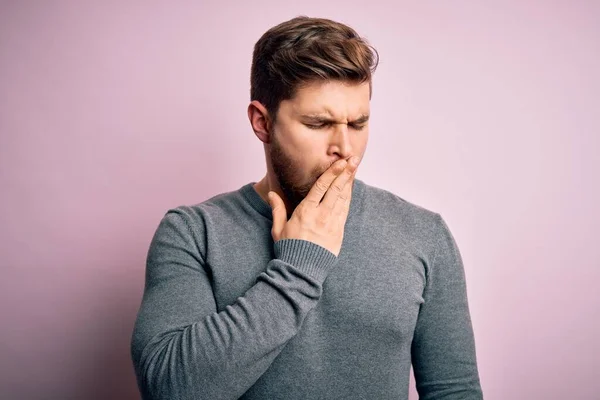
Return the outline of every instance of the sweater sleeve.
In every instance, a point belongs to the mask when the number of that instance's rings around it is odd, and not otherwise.
[[[474,336],[468,303],[465,276],[462,259],[455,240],[441,215],[436,214],[436,245],[433,258],[426,275],[427,281],[423,296],[424,300],[419,312],[411,349],[413,367],[416,385],[420,400],[451,400],[458,399],[478,400],[483,398],[477,366]]]
[[[306,315],[318,302],[328,270],[335,264],[337,257],[323,247],[308,241],[296,239],[283,239],[274,244],[275,258],[270,261],[253,286],[233,303],[218,313],[211,285],[210,272],[205,263],[196,229],[192,233],[189,215],[178,209],[169,211],[161,221],[151,242],[147,257],[144,293],[131,338],[131,354],[138,384],[143,400],[172,399],[238,399],[264,373],[289,340],[298,332]]]

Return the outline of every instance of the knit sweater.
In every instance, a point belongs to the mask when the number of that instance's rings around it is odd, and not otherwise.
[[[420,399],[482,399],[463,263],[456,242],[441,215],[405,200],[392,193],[356,179],[339,256],[310,241],[288,238],[272,243],[272,209],[249,183],[234,191],[222,193],[194,206],[180,206],[167,211],[156,230],[148,251],[144,292],[131,340],[131,353],[139,389],[144,399],[233,399],[260,400],[363,399],[408,399],[411,362]]]

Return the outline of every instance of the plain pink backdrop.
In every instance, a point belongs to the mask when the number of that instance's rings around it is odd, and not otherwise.
[[[600,399],[600,299],[599,182],[600,116],[600,5],[592,1],[405,2],[320,0],[294,5],[281,2],[150,2],[4,1],[0,3],[0,294],[0,397],[4,399],[139,399],[128,351],[130,336],[143,289],[146,252],[154,230],[167,209],[182,204],[193,204],[261,178],[265,171],[263,148],[251,130],[245,113],[249,98],[249,71],[253,44],[267,28],[300,14],[332,18],[352,25],[379,50],[381,61],[375,76],[370,141],[358,178],[444,215],[463,254],[481,378],[485,399]]]

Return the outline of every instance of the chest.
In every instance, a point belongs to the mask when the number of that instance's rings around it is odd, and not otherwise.
[[[374,334],[386,334],[396,337],[408,338],[412,336],[420,306],[423,302],[422,296],[425,285],[425,268],[419,255],[402,246],[392,246],[384,242],[370,243],[368,247],[356,242],[348,245],[345,253],[340,255],[338,263],[329,275],[323,286],[323,295],[317,307],[323,318],[329,321],[334,320],[339,328],[356,329]]]
[[[364,235],[348,233],[345,237],[337,263],[331,270],[323,285],[323,292],[311,318],[305,322],[342,330],[359,329],[364,332],[382,333],[398,336],[408,337],[412,334],[420,306],[423,301],[422,294],[426,283],[424,260],[413,246],[382,240],[364,241]],[[272,241],[269,230],[254,233],[238,239],[239,246],[231,245],[227,251],[213,252],[208,260],[212,273],[213,288],[218,311],[231,304],[256,283],[256,279],[266,268],[270,260],[274,258]]]

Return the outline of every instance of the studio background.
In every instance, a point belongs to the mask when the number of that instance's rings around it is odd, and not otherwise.
[[[0,399],[139,399],[129,353],[130,337],[143,290],[146,251],[155,229],[167,209],[184,204],[194,204],[261,178],[265,171],[264,153],[246,118],[252,45],[269,27],[298,15],[326,17],[349,24],[376,46],[381,58],[374,80],[370,139],[357,178],[443,215],[455,237],[464,261],[482,385],[486,400],[523,399],[599,399],[600,329],[599,171],[600,127],[600,4],[592,1],[426,1],[333,1],[288,2],[156,2],[0,1],[0,324]]]

